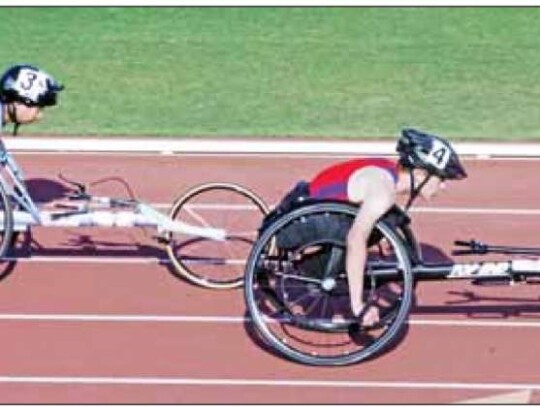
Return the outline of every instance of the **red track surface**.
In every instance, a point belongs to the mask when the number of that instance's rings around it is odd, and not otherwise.
[[[0,399],[6,403],[446,403],[512,392],[538,383],[537,346],[540,336],[540,327],[508,327],[511,322],[540,320],[538,286],[478,287],[461,282],[421,283],[417,290],[417,299],[405,337],[393,350],[367,363],[341,368],[313,368],[292,363],[265,352],[249,335],[250,326],[240,319],[246,315],[242,290],[218,292],[195,287],[173,276],[165,266],[151,260],[166,254],[141,230],[77,229],[34,229],[36,240],[44,246],[32,254],[76,257],[84,254],[118,261],[101,263],[21,261],[0,284],[0,304],[2,343],[0,350]],[[253,189],[272,204],[298,179],[307,178],[323,165],[336,160],[331,158],[77,155],[21,155],[17,157],[36,195],[49,199],[53,185],[42,180],[55,180],[59,171],[74,179],[88,182],[114,175],[125,179],[141,199],[155,203],[171,203],[178,194],[199,182],[233,181]],[[438,208],[537,209],[540,192],[535,186],[538,161],[488,161],[468,161],[469,180],[453,184],[436,202]],[[517,214],[456,214],[414,213],[413,218],[414,231],[433,256],[447,257],[454,239],[477,237],[495,244],[539,245],[540,216]],[[77,321],[75,316],[141,316],[139,321]],[[27,315],[66,315],[66,320],[25,320]],[[152,317],[216,317],[208,319],[152,321]],[[123,192],[118,186],[105,185],[97,192],[117,195]],[[148,257],[148,264],[119,260]],[[494,388],[474,388],[471,384],[495,384]],[[540,402],[540,391],[533,393],[531,401]],[[439,320],[439,325],[414,323]],[[490,321],[495,326],[480,326],[482,321]],[[88,380],[84,383],[71,383],[72,379]],[[458,324],[463,321],[476,323],[472,326]]]

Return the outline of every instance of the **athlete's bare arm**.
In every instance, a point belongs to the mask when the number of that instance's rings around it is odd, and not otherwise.
[[[348,234],[347,241],[347,255],[346,264],[352,310],[355,316],[360,314],[364,305],[362,297],[364,278],[364,271],[367,254],[367,241],[378,219],[388,211],[396,201],[396,190],[394,182],[389,172],[383,169],[375,167],[366,167],[351,176],[348,186],[348,197],[353,202],[362,203],[361,207]],[[366,325],[370,325],[378,321],[378,312],[369,309],[364,316],[363,321]]]

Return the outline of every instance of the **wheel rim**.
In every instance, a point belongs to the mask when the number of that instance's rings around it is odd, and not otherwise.
[[[8,254],[9,250],[13,243],[13,215],[9,199],[5,191],[4,187],[0,184],[0,259],[4,258]]]
[[[228,235],[227,240],[222,242],[196,237],[168,235],[167,253],[176,271],[181,275],[197,285],[212,288],[234,288],[242,285],[245,266],[245,260],[257,237],[257,229],[268,209],[262,200],[249,190],[234,184],[213,183],[199,186],[190,190],[175,203],[170,213],[170,218],[179,219],[189,224],[227,229]]]

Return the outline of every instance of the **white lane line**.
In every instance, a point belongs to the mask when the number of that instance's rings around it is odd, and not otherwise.
[[[413,207],[410,211],[414,213],[437,214],[450,214],[483,215],[506,215],[511,216],[516,215],[535,216],[540,215],[540,209],[527,209],[505,208],[488,208],[466,207]],[[187,205],[186,208],[201,210],[227,211],[260,211],[255,205],[243,204],[230,204],[230,205],[219,203],[213,204],[207,203],[205,204],[197,204]],[[151,206],[157,209],[165,210],[169,210],[172,205],[165,203],[152,203]],[[42,207],[48,209],[55,207],[52,205],[46,205]],[[278,205],[275,203],[270,205],[271,209]]]
[[[439,214],[454,214],[477,215],[506,215],[510,216],[517,215],[522,215],[535,216],[540,215],[540,209],[524,209],[502,208],[451,207],[414,207],[410,209],[412,213]],[[215,204],[201,204],[199,205],[192,205],[192,207],[202,210],[228,210],[232,211],[239,210],[259,210],[255,205],[237,205]],[[168,208],[170,205],[159,203],[154,206],[158,208]],[[269,207],[273,208],[278,204],[273,204]]]
[[[454,404],[463,404],[486,405],[490,405],[501,404],[508,405],[527,404],[531,404],[532,395],[533,395],[531,390],[523,390],[521,391],[513,391],[509,393],[505,392],[501,394],[497,394],[490,396],[478,398],[469,398],[452,403]]]
[[[171,264],[170,260],[166,258],[144,257],[123,257],[93,256],[81,256],[76,254],[72,256],[41,256],[19,257],[8,257],[2,260],[2,263],[16,262],[27,263],[60,263],[103,264]],[[245,265],[247,260],[241,259],[224,259],[214,260],[210,259],[190,260],[184,260],[184,264],[194,264],[198,263],[208,265]]]
[[[85,314],[27,314],[5,313],[0,315],[0,321],[36,321],[65,322],[140,322],[167,323],[227,323],[242,324],[248,322],[252,322],[250,318],[238,316],[193,316],[155,315]],[[523,321],[461,320],[452,319],[444,320],[429,320],[413,318],[406,323],[410,325],[419,326],[434,326],[463,327],[482,328],[486,327],[501,328],[540,328],[540,321]]]
[[[500,208],[474,208],[446,207],[418,207],[416,208],[411,208],[411,212],[415,213],[436,214],[454,214],[477,215],[502,215],[513,216],[515,215],[536,216],[540,215],[540,209],[522,209]]]
[[[84,256],[74,255],[72,256],[42,256],[20,257],[9,257],[2,260],[3,263],[14,261],[14,262],[29,263],[78,263],[101,264],[169,264],[170,260],[164,258],[146,257],[128,257]],[[78,249],[74,249],[75,252]]]
[[[540,328],[540,321],[508,321],[504,322],[500,321],[488,320],[432,320],[412,319],[408,321],[408,325],[425,326],[439,326],[462,327],[468,327],[481,328],[485,327],[502,328]]]
[[[243,323],[251,320],[243,317],[213,316],[173,316],[151,315],[105,315],[101,314],[97,315],[87,314],[0,314],[0,321],[50,321],[54,322],[58,321],[75,322],[144,322],[167,323],[189,322],[202,323]]]
[[[445,207],[441,206],[435,207],[427,207],[420,206],[413,207],[409,210],[414,213],[439,214],[448,214],[501,215],[528,215],[533,216],[540,215],[540,209],[528,208],[519,209],[517,208],[500,208],[456,207]],[[211,211],[261,211],[258,207],[252,204],[228,204],[215,202],[217,203],[204,203],[188,204],[185,206],[186,210]],[[153,208],[168,212],[173,204],[165,203],[149,203]],[[54,203],[41,205],[40,209],[50,210],[55,209]],[[274,203],[269,205],[271,209],[275,208],[278,203]]]
[[[416,213],[439,214],[470,214],[501,215],[540,215],[540,209],[527,209],[501,208],[449,207],[411,207],[411,212]],[[225,204],[195,204],[193,205],[187,205],[187,207],[200,210],[224,210],[236,211],[247,210],[260,210],[254,205],[245,205],[233,204],[229,205]],[[160,203],[155,205],[156,208],[167,208],[168,205]],[[278,204],[272,204],[270,208],[274,208]]]
[[[252,386],[287,387],[364,388],[422,389],[427,390],[431,389],[490,390],[540,390],[540,383],[512,383],[498,382],[488,383],[461,382],[381,381],[350,381],[328,380],[285,380],[263,379],[201,379],[177,377],[110,377],[50,376],[0,376],[0,383],[13,384],[21,383],[28,384],[61,384],[106,385],[177,385],[181,386],[190,385],[213,386],[237,386],[241,387]]]

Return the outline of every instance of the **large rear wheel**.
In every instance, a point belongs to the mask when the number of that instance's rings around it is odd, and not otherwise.
[[[380,323],[370,328],[361,327],[350,311],[349,292],[345,269],[346,235],[358,209],[352,205],[336,203],[317,203],[293,211],[279,218],[265,230],[255,245],[248,259],[245,278],[245,300],[255,328],[265,342],[278,353],[292,360],[308,365],[346,365],[359,362],[379,354],[395,340],[403,327],[411,304],[413,291],[413,277],[407,251],[399,235],[383,221],[379,221],[374,229],[383,236],[368,249],[364,301],[379,308]]]
[[[8,196],[4,186],[0,182],[0,260],[5,260],[14,242],[13,240],[14,226],[13,212],[10,197]]]

